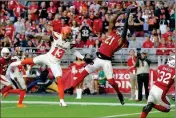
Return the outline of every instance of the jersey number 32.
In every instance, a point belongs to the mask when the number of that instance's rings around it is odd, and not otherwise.
[[[164,71],[162,71],[158,70],[159,77],[158,77],[157,81],[162,82],[166,84],[170,83],[169,82],[169,79],[171,79],[171,74]]]

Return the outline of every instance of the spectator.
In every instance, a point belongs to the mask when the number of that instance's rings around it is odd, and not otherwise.
[[[89,38],[86,43],[85,46],[87,48],[93,48],[95,44],[95,42],[92,36],[89,36]]]
[[[130,78],[131,86],[131,95],[130,100],[135,100],[135,97],[137,97],[135,94],[135,90],[136,92],[138,88],[137,85],[137,81],[136,70],[135,65],[137,61],[137,59],[135,55],[135,52],[132,48],[129,52],[130,56],[127,61],[127,62],[129,69]]]
[[[169,27],[167,27],[167,31],[163,34],[162,35],[162,36],[165,40],[167,42],[169,36],[172,36],[173,33],[171,32]]]
[[[61,19],[64,20],[65,24],[68,25],[70,19],[67,15],[67,11],[64,11],[62,15]]]
[[[145,41],[143,43],[142,48],[153,48],[154,46],[153,42],[150,40],[149,36],[147,36]]]
[[[134,20],[134,24],[135,34],[136,37],[140,37],[144,36],[144,32],[142,31],[144,22],[144,18],[142,18],[142,14],[139,12]]]
[[[84,47],[84,43],[79,37],[78,35],[78,38],[74,41],[76,41],[75,46],[77,48],[83,48]]]
[[[83,40],[85,44],[86,43],[88,38],[89,38],[91,31],[92,33],[92,28],[90,26],[85,19],[80,27],[79,31],[80,29],[80,31],[82,42]]]
[[[72,39],[74,40],[78,37],[79,33],[79,26],[78,26],[76,21],[74,19],[72,22],[72,28],[71,26],[72,34]]]
[[[29,6],[28,11],[28,19],[33,21],[38,19],[38,4],[36,2],[32,1],[32,4]]]
[[[103,19],[103,33],[104,33],[108,32],[109,24],[109,18],[107,14],[105,14],[105,17]]]
[[[141,45],[139,41],[135,39],[137,38],[134,36],[132,36],[130,41],[129,48],[141,48]]]
[[[100,14],[98,12],[95,16],[95,18],[93,22],[93,33],[95,34],[99,32],[102,32],[103,22],[101,18],[100,19]]]
[[[160,43],[157,48],[161,48],[162,49],[157,49],[156,53],[158,56],[158,66],[163,65],[161,64],[165,64],[167,51],[165,48],[166,48],[166,43],[164,39],[162,38]]]
[[[49,13],[52,13],[50,14],[55,15],[56,11],[56,8],[53,3],[54,2],[50,2],[49,4],[49,8],[47,8],[47,12],[49,16]]]
[[[138,90],[138,101],[142,101],[142,96],[143,98],[142,93],[143,85],[144,83],[145,93],[145,97],[147,101],[149,93],[149,87],[148,89],[149,85],[149,74],[150,64],[151,62],[148,58],[147,60],[147,56],[146,52],[141,53],[143,54],[138,53],[137,56],[137,60],[136,64],[137,70],[137,74]]]
[[[14,40],[14,47],[20,47],[21,46],[21,42],[20,35],[21,34],[17,33]]]
[[[24,21],[23,23],[21,17],[18,17],[17,22],[14,23],[15,31],[15,33],[20,33],[20,34],[25,32],[25,28]]]
[[[17,3],[14,8],[13,11],[14,15],[16,18],[20,17],[24,17],[24,12],[26,7],[19,3]]]
[[[39,10],[39,18],[46,18],[47,15],[46,2],[42,2]]]
[[[75,75],[80,72],[81,72],[83,67],[86,65],[84,61],[82,59],[76,58],[76,62],[75,60],[69,67],[71,68],[72,72],[74,75],[73,79],[74,79],[75,81],[76,77]],[[77,95],[76,99],[81,99],[82,97],[82,95],[83,83],[81,83],[77,86],[76,91]]]
[[[42,54],[46,53],[48,51],[49,47],[49,46],[46,41],[41,40],[39,44],[37,45],[37,49],[38,49],[37,53]]]
[[[89,10],[93,10],[94,11],[94,15],[96,15],[98,12],[100,8],[100,6],[97,1],[95,1],[90,5]]]
[[[9,19],[8,21],[7,19],[7,24],[5,28],[5,36],[9,37],[10,40],[9,41],[12,45],[14,41],[15,30],[14,26]]]

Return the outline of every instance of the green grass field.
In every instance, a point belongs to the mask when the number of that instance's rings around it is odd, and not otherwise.
[[[16,108],[16,103],[18,99],[18,96],[13,95],[9,96],[5,99],[1,97],[2,98],[1,111],[1,118],[10,117],[22,118],[33,117],[46,117],[50,118],[55,117],[59,117],[64,118],[62,117],[81,118],[87,117],[96,118],[139,118],[142,107],[146,102],[147,101],[142,102],[128,101],[126,98],[126,103],[124,106],[120,105],[118,100],[114,95],[110,95],[104,96],[106,95],[98,96],[83,96],[82,100],[77,100],[76,101],[75,96],[66,96],[64,100],[68,103],[68,107],[60,107],[58,101],[58,97],[55,95],[50,95],[52,94],[48,95],[27,95],[25,98],[25,104],[28,106],[24,108]],[[161,113],[154,109],[152,111],[148,116],[148,118],[174,118],[175,108],[176,107],[172,107],[171,112],[167,113]],[[174,102],[172,100],[172,106],[174,106]]]

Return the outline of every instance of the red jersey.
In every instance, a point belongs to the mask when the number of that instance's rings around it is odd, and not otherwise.
[[[0,67],[0,73],[1,75],[5,75],[6,73],[6,69],[7,71],[8,65],[12,62],[8,59],[4,59],[2,56],[0,59],[0,65],[1,69]]]
[[[10,0],[12,1],[8,1],[8,8],[11,10],[13,10],[17,4],[18,3],[14,0]]]
[[[90,48],[94,47],[95,43],[96,42],[92,39],[93,40],[87,40],[86,45],[85,43],[86,48]]]
[[[166,46],[166,45],[160,43],[157,48],[161,48],[163,49],[157,49],[156,54],[159,55],[163,55],[167,54],[167,50],[165,49],[162,48],[168,48]]]
[[[31,15],[31,20],[37,20],[38,16],[37,12],[33,13]],[[37,10],[38,9],[38,5],[36,4],[29,6],[29,10]]]
[[[153,48],[154,45],[152,41],[148,40],[150,41],[145,41],[142,46],[142,48]]]
[[[53,30],[56,32],[61,33],[61,27],[62,29],[61,24],[61,20],[53,20],[51,24],[53,26]]]
[[[110,33],[110,34],[102,43],[100,47],[99,52],[104,55],[111,58],[116,51],[120,48],[122,48],[120,46],[120,42],[121,36],[116,34],[116,32],[114,32]]]
[[[24,8],[26,7],[22,6],[24,5],[19,4],[15,5],[15,6],[13,10],[15,18],[16,17],[22,16],[20,15],[24,12]]]
[[[5,35],[10,37],[10,39],[12,39],[14,31],[15,31],[14,25],[9,25],[5,27]]]
[[[93,32],[95,33],[102,32],[103,24],[103,23],[102,19],[95,19],[93,22]]]
[[[75,75],[78,71],[79,73],[85,65],[86,67],[86,63],[82,63],[78,64],[74,62],[70,65],[70,69],[72,69],[72,71]]]
[[[171,87],[174,82],[175,76],[175,69],[170,67],[167,65],[160,65],[158,68],[158,72],[157,79],[155,83],[155,85],[162,89],[164,93],[165,92],[166,92],[166,94]]]
[[[49,13],[55,14],[56,12],[56,7],[49,7],[47,10],[48,14]]]
[[[134,56],[135,57],[130,57],[127,62],[129,68],[130,68],[132,69],[128,70],[130,71],[129,72],[133,73],[136,72],[136,67],[134,67],[132,68],[131,67],[136,65],[134,64],[137,62],[137,58]]]

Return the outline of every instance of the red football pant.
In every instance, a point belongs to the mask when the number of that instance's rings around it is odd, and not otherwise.
[[[76,74],[77,79],[74,81],[72,87],[74,88],[81,83],[84,79],[89,73],[84,69],[81,73]]]

